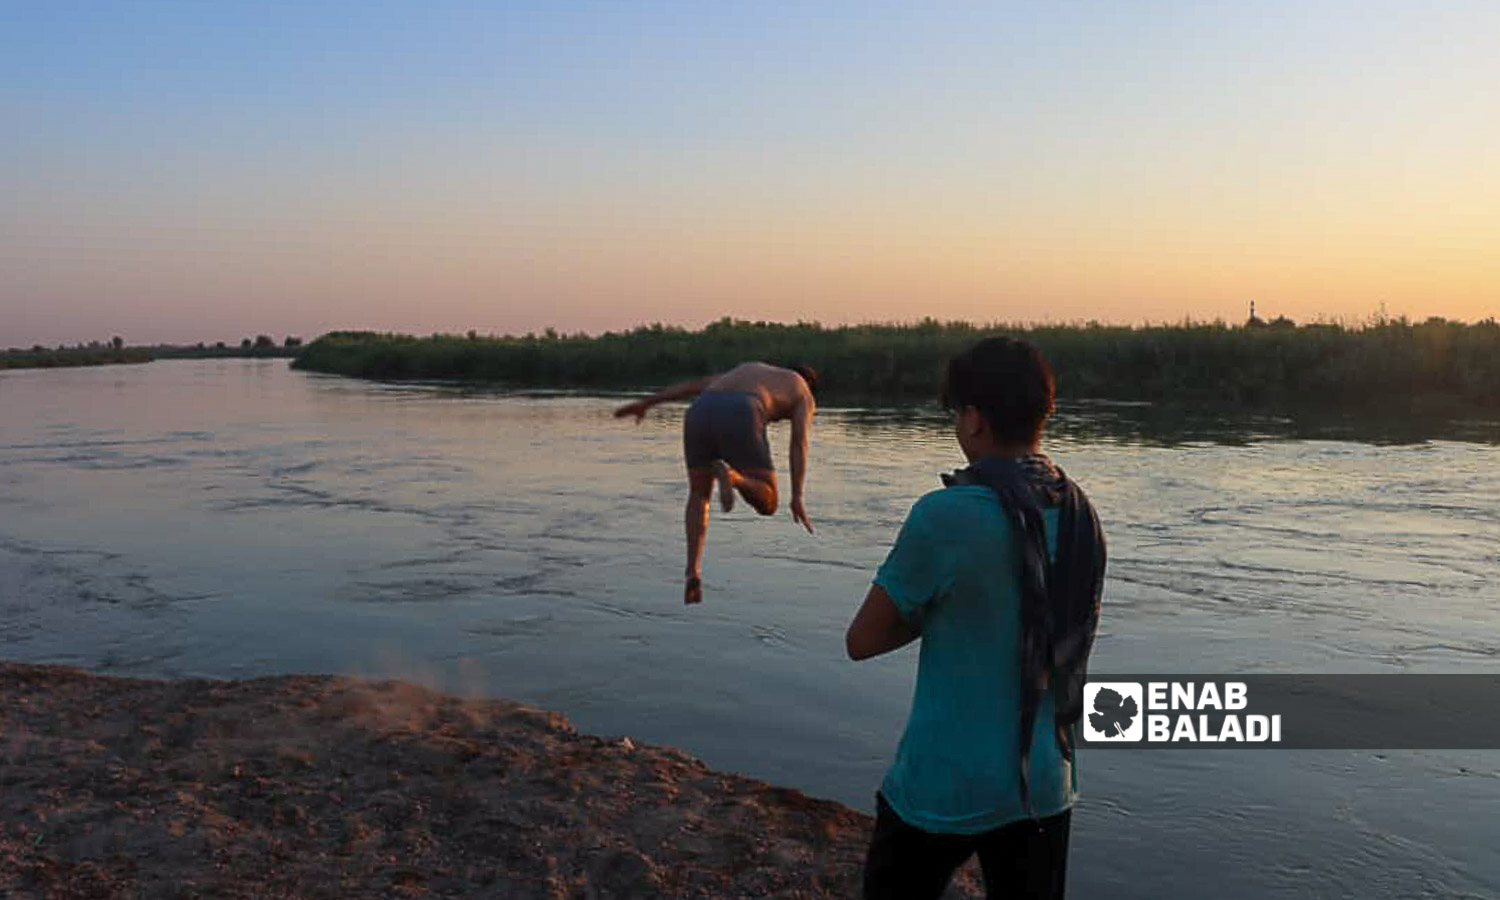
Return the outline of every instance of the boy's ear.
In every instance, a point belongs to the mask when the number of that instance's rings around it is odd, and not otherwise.
[[[972,406],[964,406],[960,413],[960,426],[966,436],[973,438],[979,436],[986,427],[986,422],[983,416],[977,408]]]

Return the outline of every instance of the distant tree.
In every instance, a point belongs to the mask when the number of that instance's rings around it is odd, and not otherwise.
[[[122,350],[124,343],[123,338],[119,336],[114,336],[111,341],[113,348],[117,351]]]
[[[225,342],[221,341],[217,341],[214,345],[215,349],[222,350],[227,349]]]
[[[205,343],[201,341],[196,344],[197,349],[205,349]]]
[[[276,347],[273,338],[268,335],[262,334],[255,337],[254,346],[255,349],[270,349]]]
[[[1295,329],[1296,323],[1286,316],[1282,315],[1273,320],[1269,323],[1271,328],[1284,329]]]
[[[42,345],[38,344],[34,344],[32,348],[32,352],[39,353],[46,352],[46,348]]]
[[[244,338],[241,342],[240,346],[242,350],[247,350],[251,349],[252,345],[252,340],[249,338]]]
[[[472,341],[477,340],[478,338],[478,334],[476,330],[471,329],[467,333],[467,338]]]
[[[288,335],[284,341],[284,347],[289,348],[300,347],[304,341],[299,337]]]

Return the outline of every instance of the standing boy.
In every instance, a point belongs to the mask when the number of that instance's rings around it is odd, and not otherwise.
[[[957,440],[969,464],[915,504],[845,636],[849,656],[859,661],[922,639],[912,710],[895,758],[877,794],[877,818],[863,878],[867,898],[937,899],[957,867],[977,852],[989,897],[1063,898],[1070,817],[1076,793],[1074,749],[1085,669],[1097,625],[1105,559],[1103,536],[1088,498],[1038,449],[1044,422],[1053,409],[1055,387],[1051,369],[1036,349],[1022,340],[989,338],[948,362],[942,401],[953,412]]]

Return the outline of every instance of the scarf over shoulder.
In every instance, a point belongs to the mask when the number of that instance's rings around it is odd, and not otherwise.
[[[1053,688],[1055,735],[1062,757],[1073,762],[1075,726],[1083,714],[1083,694],[1087,665],[1098,625],[1106,560],[1105,539],[1096,514],[1085,493],[1043,454],[1036,453],[1017,459],[987,457],[942,478],[945,485],[980,484],[994,489],[1021,542],[1021,651],[1020,790],[1022,802],[1035,818],[1029,792],[1029,765],[1032,733],[1040,704],[1048,688]],[[1043,507],[1059,507],[1055,560],[1049,560],[1043,521]]]

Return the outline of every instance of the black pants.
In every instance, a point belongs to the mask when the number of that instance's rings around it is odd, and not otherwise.
[[[881,794],[877,793],[877,818],[864,871],[864,900],[934,900],[943,893],[954,871],[977,851],[980,859],[987,898],[1026,898],[1030,900],[1063,900],[1071,810],[1035,821],[1027,819],[976,835],[940,834],[927,832],[906,823],[892,809]]]

